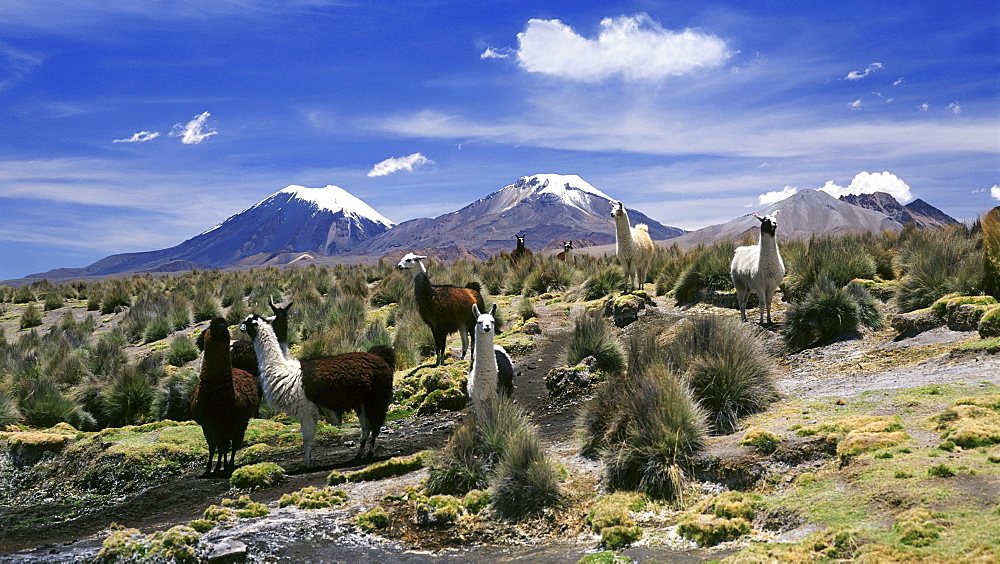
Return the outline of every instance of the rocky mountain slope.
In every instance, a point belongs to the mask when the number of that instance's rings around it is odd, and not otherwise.
[[[861,207],[881,212],[901,224],[905,224],[911,221],[915,222],[918,227],[928,229],[934,229],[958,223],[958,221],[921,199],[917,199],[905,205],[900,204],[892,195],[884,192],[876,192],[871,194],[849,195],[840,196],[840,200]]]

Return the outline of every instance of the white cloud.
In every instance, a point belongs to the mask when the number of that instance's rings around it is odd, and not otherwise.
[[[962,109],[961,105],[957,102],[952,102],[945,108],[950,110],[956,115],[958,115],[962,113]]]
[[[900,78],[893,82],[893,86],[898,86],[903,83],[904,80],[901,76]]]
[[[150,141],[160,136],[160,132],[141,131],[130,136],[132,137],[112,140],[113,143],[140,143]]]
[[[496,49],[492,48],[487,48],[480,56],[481,59],[504,59],[508,58],[511,54],[512,50],[508,48],[500,48]]]
[[[842,80],[860,80],[867,77],[874,71],[879,69],[883,69],[884,67],[881,63],[875,62],[867,67],[864,71],[852,71]]]
[[[433,163],[434,162],[424,156],[420,153],[415,153],[408,156],[396,158],[397,157],[390,158],[376,164],[373,168],[367,175],[369,177],[376,177],[385,176],[397,172],[405,170],[405,171],[412,172],[415,166]]]
[[[170,134],[170,137],[181,137],[182,144],[199,144],[209,137],[218,133],[215,129],[206,128],[205,123],[211,114],[207,111],[197,116],[186,124],[175,124]]]
[[[772,191],[759,195],[758,200],[758,204],[761,206],[767,206],[776,203],[794,195],[798,192],[798,187],[786,186],[782,191]]]
[[[863,105],[862,99],[858,99],[848,104],[852,109],[858,109],[862,107]]]
[[[921,111],[926,112],[929,110],[930,105],[928,103],[924,103],[917,107],[917,109]]]
[[[990,192],[991,197],[997,200],[1000,200],[1000,185],[993,185],[995,186],[991,187]]]
[[[596,39],[588,39],[576,33],[572,28],[558,20],[530,19],[526,30],[518,35],[517,55],[520,66],[527,71],[541,73],[578,81],[600,81],[619,74],[630,80],[645,81],[686,74],[700,68],[721,66],[731,55],[724,41],[719,37],[688,29],[679,32],[664,29],[645,13],[632,17],[605,18],[600,24],[600,30]]]
[[[909,186],[902,180],[888,171],[880,173],[874,173],[862,172],[855,176],[849,186],[845,187],[835,184],[832,180],[827,182],[820,190],[826,192],[835,197],[851,194],[868,194],[876,192],[883,192],[888,193],[901,203],[906,203],[914,199]]]

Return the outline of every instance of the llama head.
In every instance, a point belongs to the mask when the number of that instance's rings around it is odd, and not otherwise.
[[[611,218],[617,218],[625,213],[625,209],[623,203],[620,201],[612,201],[611,204]]]
[[[227,348],[229,346],[230,336],[228,330],[228,324],[224,317],[215,317],[210,321],[209,325],[199,336],[200,348],[206,348],[212,344],[224,341]]]
[[[563,244],[564,248],[564,252],[568,252],[572,250],[573,246],[572,241],[564,241]]]
[[[488,313],[481,313],[477,304],[473,304],[472,307],[473,315],[477,318],[476,329],[477,334],[488,334],[493,332],[495,324],[496,303],[494,303]]]
[[[246,333],[252,340],[256,340],[256,338],[259,333],[261,324],[266,324],[267,322],[264,318],[256,314],[251,314],[240,324],[240,330]]]
[[[761,221],[761,231],[772,236],[776,234],[777,224],[776,216],[778,212],[777,211],[772,215],[760,216],[754,212],[752,215]]]
[[[523,234],[515,235],[517,242],[518,247],[523,247],[525,243],[525,239],[526,235],[525,233],[521,233]]]
[[[420,266],[421,271],[426,272],[426,269],[421,261],[426,260],[426,256],[417,255],[413,253],[409,253],[403,257],[397,266],[397,270],[413,269],[416,265]]]

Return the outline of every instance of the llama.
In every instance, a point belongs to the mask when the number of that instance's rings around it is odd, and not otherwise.
[[[304,360],[288,359],[283,354],[272,326],[262,316],[250,315],[240,326],[253,340],[261,371],[260,378],[269,407],[299,418],[304,446],[304,462],[306,467],[311,467],[311,457],[318,419],[324,418],[333,424],[340,425],[343,413],[353,410],[357,413],[361,426],[361,437],[356,459],[371,456],[393,397],[392,383],[395,361],[394,351],[388,346],[374,346],[367,352],[355,352]]]
[[[511,252],[511,259],[513,262],[517,262],[523,259],[531,260],[533,255],[532,251],[525,246],[525,240],[526,234],[524,233],[515,236],[517,241],[515,250]]]
[[[250,418],[257,413],[260,397],[254,376],[243,370],[232,367],[230,355],[230,337],[227,323],[223,317],[215,317],[199,338],[204,343],[204,355],[198,382],[192,394],[190,402],[192,417],[202,428],[209,449],[208,462],[203,478],[212,475],[213,460],[218,452],[218,460],[215,467],[216,474],[224,470],[231,473],[235,466],[235,453],[241,447]]]
[[[485,309],[478,282],[472,282],[461,288],[449,285],[432,285],[423,262],[427,257],[409,253],[396,265],[399,270],[413,269],[414,274],[414,291],[420,316],[431,329],[435,343],[436,366],[444,364],[444,354],[448,335],[457,331],[460,335],[462,342],[462,359],[464,359],[469,347],[470,338],[474,342],[474,330],[477,318],[471,314],[472,304],[478,305],[481,310]],[[419,264],[419,270],[414,267]]]
[[[467,388],[476,410],[490,396],[500,393],[509,398],[513,392],[514,369],[509,355],[502,346],[494,344],[496,303],[488,313],[481,313],[476,304],[472,306],[473,315],[477,318],[476,333],[472,366],[467,378]]]
[[[736,249],[731,265],[731,276],[735,287],[742,320],[747,322],[746,305],[751,291],[755,292],[758,298],[760,313],[759,323],[763,325],[765,321],[765,308],[767,324],[771,324],[771,302],[774,292],[784,277],[785,269],[776,243],[777,211],[772,215],[762,217],[752,213],[761,223],[759,244],[752,246],[741,246]]]
[[[557,254],[556,258],[561,261],[565,262],[572,259],[571,254],[573,247],[572,241],[564,241],[563,244],[564,250]]]
[[[244,340],[237,340],[232,343],[231,352],[232,363],[234,368],[238,368],[247,371],[257,379],[260,373],[256,355],[254,351],[252,342]],[[266,318],[273,327],[284,354],[287,358],[289,349],[288,336],[288,313],[294,302],[289,303],[283,307],[275,305],[272,298],[269,302],[274,315]],[[201,334],[198,338],[198,347],[202,350]]]
[[[612,202],[611,216],[616,221],[616,253],[621,263],[625,277],[625,283],[626,291],[643,288],[654,251],[654,245],[648,233],[648,226],[644,224],[639,224],[634,227],[630,227],[628,215],[624,205],[621,201]]]

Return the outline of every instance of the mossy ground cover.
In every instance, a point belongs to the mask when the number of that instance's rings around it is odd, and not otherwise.
[[[995,558],[992,547],[1000,546],[1000,526],[995,517],[1000,508],[1000,445],[977,443],[968,449],[948,441],[966,420],[962,411],[975,408],[993,413],[1000,403],[997,386],[985,384],[933,385],[893,393],[873,392],[845,401],[786,399],[776,413],[762,414],[751,419],[752,424],[772,431],[833,435],[841,448],[849,436],[889,438],[884,444],[877,440],[865,441],[865,447],[828,461],[788,484],[773,480],[769,490],[760,492],[770,507],[798,511],[807,522],[823,526],[825,531],[799,544],[754,546],[741,553],[743,558],[769,557],[784,560],[836,558],[861,558],[915,560],[927,558],[950,561],[977,554]],[[799,415],[809,422],[789,425]],[[973,421],[979,424],[987,413],[981,412]]]

